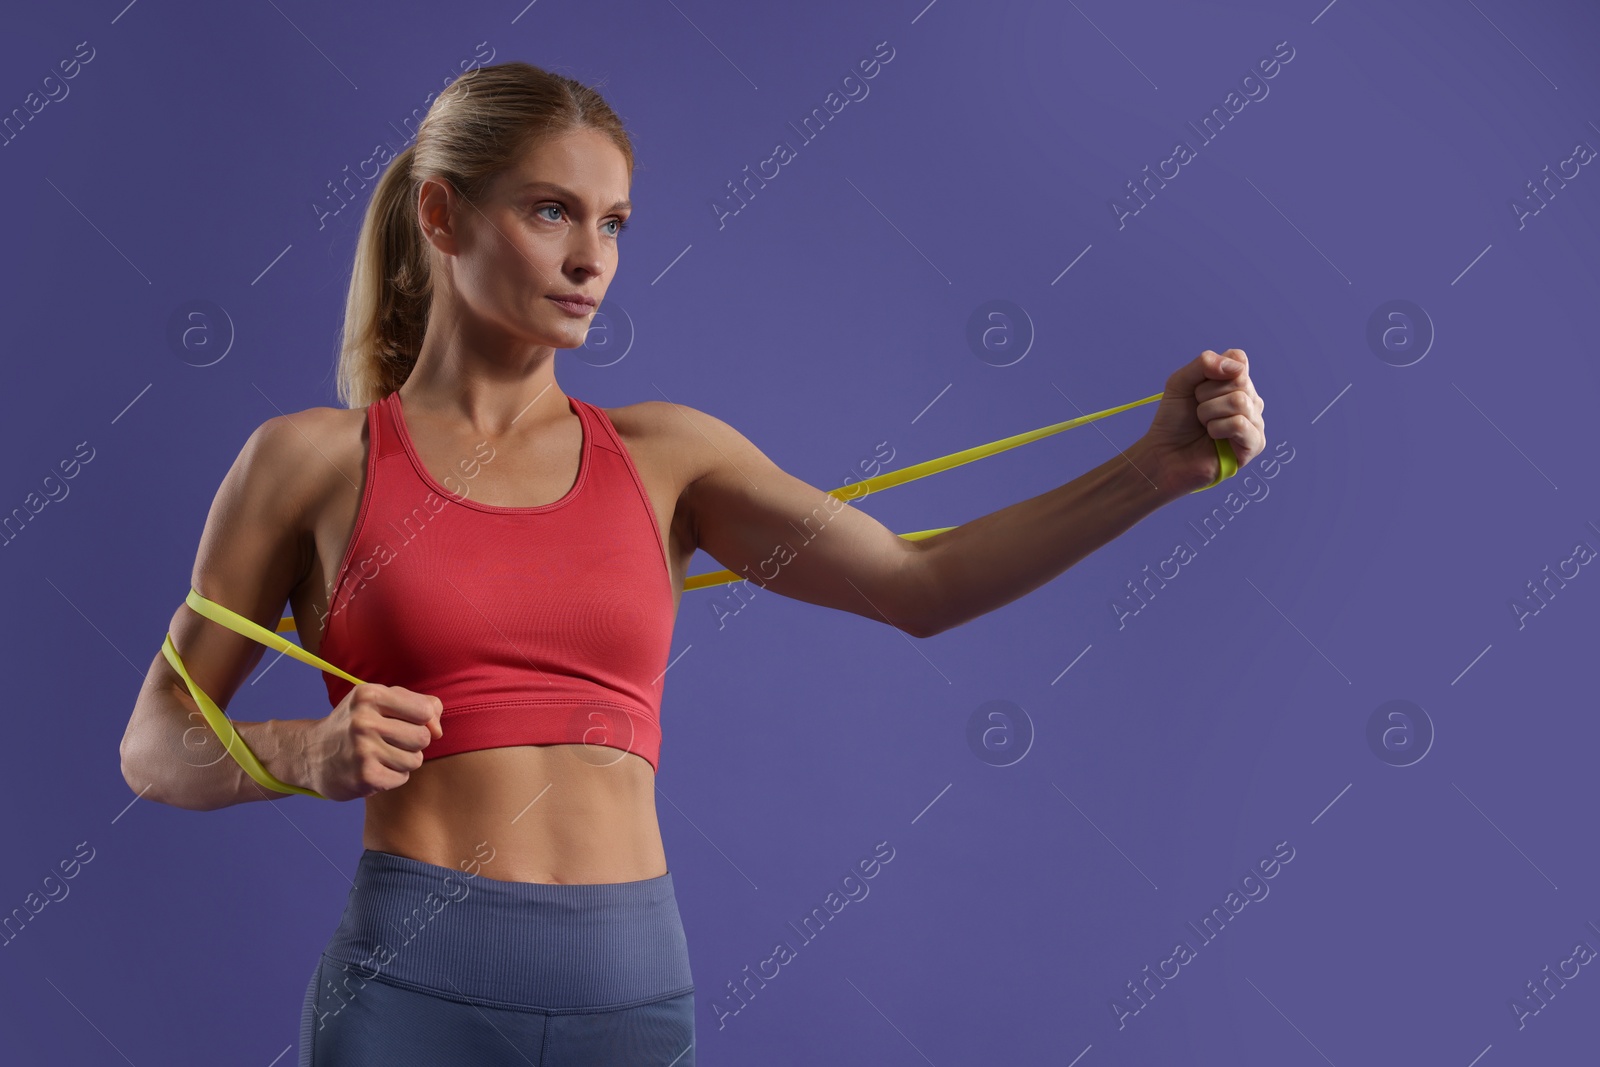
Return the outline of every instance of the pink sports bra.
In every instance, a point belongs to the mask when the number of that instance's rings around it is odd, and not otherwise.
[[[576,482],[562,498],[546,505],[522,507],[489,506],[439,484],[422,464],[407,432],[397,391],[368,407],[369,445],[366,478],[352,538],[333,585],[318,655],[359,678],[435,696],[443,702],[442,734],[423,750],[424,760],[485,748],[527,744],[584,743],[630,752],[659,767],[660,707],[675,615],[673,590],[658,522],[631,456],[603,410],[569,395],[569,405],[582,421],[583,442]],[[330,703],[336,706],[352,688],[352,682],[323,671]]]

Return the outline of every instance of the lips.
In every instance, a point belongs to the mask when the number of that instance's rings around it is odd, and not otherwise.
[[[587,318],[595,313],[595,306],[589,302],[583,302],[575,298],[567,298],[548,296],[550,300],[565,313],[574,317]]]

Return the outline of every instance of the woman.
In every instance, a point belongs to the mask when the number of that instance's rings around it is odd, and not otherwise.
[[[335,800],[366,799],[363,850],[344,913],[306,988],[300,1064],[694,1064],[694,984],[653,803],[663,677],[687,564],[698,548],[737,572],[772,555],[829,497],[781,470],[732,426],[690,407],[652,400],[607,411],[563,394],[554,377],[555,351],[579,347],[618,266],[634,159],[620,119],[591,88],[521,62],[470,70],[431,106],[413,145],[391,162],[374,192],[359,238],[337,377],[342,408],[315,408],[269,420],[254,431],[217,492],[201,541],[191,583],[199,594],[272,629],[287,599],[303,646],[368,684],[324,674],[333,708],[326,717],[236,724],[240,735],[276,779]],[[1219,476],[1214,440],[1228,439],[1243,466],[1263,449],[1262,403],[1237,349],[1205,353],[1170,376],[1149,432],[1130,449],[1061,487],[921,542],[902,539],[863,512],[844,506],[765,585],[791,597],[864,615],[925,638],[1025,595],[1151,513]],[[197,811],[291,795],[264,788],[223,752],[171,664],[156,656],[121,746],[125,778],[143,796]],[[197,684],[223,707],[263,654],[260,646],[180,605],[169,630]]]

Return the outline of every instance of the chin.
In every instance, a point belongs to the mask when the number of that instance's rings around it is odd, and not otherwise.
[[[556,348],[580,348],[586,341],[591,321],[568,319],[562,315],[562,322],[554,326],[543,323],[537,324],[529,332],[542,344],[547,344]],[[555,314],[561,317],[561,312],[557,309]]]

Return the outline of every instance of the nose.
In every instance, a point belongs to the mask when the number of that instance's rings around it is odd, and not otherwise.
[[[575,273],[590,277],[599,277],[607,268],[607,256],[603,243],[603,239],[599,234],[587,233],[576,226],[573,231],[574,236],[568,250],[566,268],[569,273]]]

